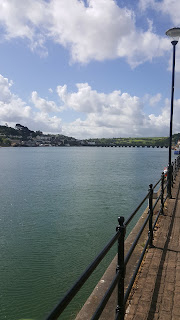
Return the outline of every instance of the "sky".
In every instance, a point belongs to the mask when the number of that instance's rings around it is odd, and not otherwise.
[[[49,0],[0,0],[0,125],[7,125],[14,128],[17,122],[35,131],[40,130],[44,133],[61,134],[74,137],[78,139],[124,137],[148,137],[169,136],[169,131],[171,96],[172,66],[172,46],[171,41],[164,33],[170,28],[180,26],[180,1],[173,0]],[[173,133],[180,133],[180,42],[176,46],[176,62],[174,108],[173,121]]]

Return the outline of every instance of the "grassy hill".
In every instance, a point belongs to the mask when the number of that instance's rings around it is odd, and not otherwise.
[[[169,137],[153,137],[151,138],[113,138],[91,139],[87,140],[90,141],[94,141],[97,143],[95,144],[106,145],[104,144],[111,145],[109,144],[116,145],[120,145],[124,146],[128,145],[137,146],[169,146]],[[172,145],[176,145],[178,140],[180,140],[180,133],[176,134],[174,134],[172,138]]]

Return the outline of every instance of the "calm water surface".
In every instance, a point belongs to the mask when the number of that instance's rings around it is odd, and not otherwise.
[[[121,215],[128,216],[145,196],[148,189],[148,185],[157,181],[168,161],[168,149],[134,148],[110,148],[78,147],[60,148],[53,147],[49,148],[0,148],[0,239],[0,286],[0,319],[14,320],[25,319],[42,320],[47,315],[95,256],[104,246],[114,233],[117,223],[117,217]],[[84,288],[61,319],[69,319],[73,318],[104,270],[116,251],[112,251],[108,260],[97,270],[88,284]]]

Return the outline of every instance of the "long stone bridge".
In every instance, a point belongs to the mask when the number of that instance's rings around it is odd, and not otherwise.
[[[87,144],[86,146],[86,144],[83,146],[94,147],[103,147],[108,148],[113,147],[111,148],[116,147],[131,147],[136,148],[134,147],[141,148],[146,148],[144,147],[151,148],[168,148],[168,145],[153,145],[131,144],[93,144],[95,145],[91,144]]]

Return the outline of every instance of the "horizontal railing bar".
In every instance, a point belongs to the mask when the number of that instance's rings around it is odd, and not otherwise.
[[[166,184],[164,186],[164,191],[167,187],[168,181],[166,181]]]
[[[125,226],[127,226],[131,221],[140,208],[144,203],[148,197],[149,196],[149,192],[148,192],[144,199],[142,201],[132,214],[127,219],[124,223]]]
[[[117,271],[117,273],[112,281],[110,286],[106,292],[98,307],[95,312],[92,318],[91,319],[91,320],[95,320],[99,319],[99,318],[101,315],[109,299],[117,284],[120,276],[120,271]]]
[[[155,203],[152,209],[153,210],[154,210],[158,202],[161,198],[161,195],[159,195],[158,198],[157,198]]]
[[[157,183],[153,186],[153,191],[155,189],[160,182],[161,180],[161,178],[160,178]]]
[[[125,258],[124,265],[125,263],[125,267],[126,266],[133,252],[140,237],[149,219],[149,215],[148,215],[141,228],[133,243],[128,252]]]
[[[168,197],[168,193],[164,199],[163,203],[165,203]]]
[[[156,217],[155,221],[153,225],[153,231],[154,229],[158,219],[161,212],[161,209],[160,209]]]
[[[148,245],[150,240],[150,238],[149,236],[146,242],[145,246],[142,252],[139,260],[133,275],[131,279],[128,287],[125,294],[124,301],[124,306],[126,303],[128,298],[132,287],[134,283],[134,281],[138,272],[140,266],[142,261]]]
[[[101,261],[117,240],[120,236],[120,232],[118,231],[114,236],[107,244],[94,260],[87,268],[77,281],[66,294],[49,315],[46,319],[47,320],[56,320],[64,310],[80,289]]]

